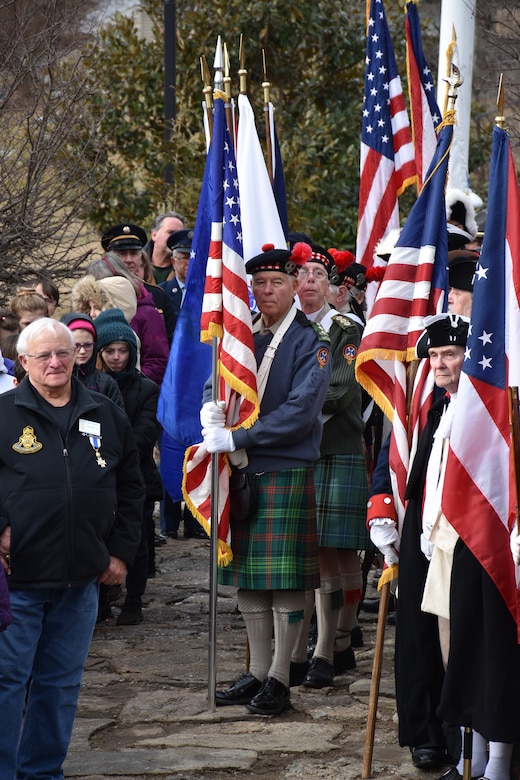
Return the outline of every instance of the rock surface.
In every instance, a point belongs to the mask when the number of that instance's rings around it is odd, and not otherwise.
[[[334,687],[317,691],[301,688],[291,689],[292,709],[274,718],[255,717],[242,706],[213,709],[208,706],[209,578],[210,542],[179,539],[157,549],[158,575],[147,583],[143,624],[118,628],[114,621],[97,627],[86,667],[71,747],[65,766],[65,777],[89,780],[139,780],[158,777],[164,780],[220,779],[240,777],[274,780],[353,780],[362,776],[367,716],[377,616],[361,613],[364,647],[356,650],[357,669],[334,679]],[[394,629],[387,625],[371,776],[390,780],[438,777],[442,772],[423,772],[413,767],[408,750],[398,747],[392,662]],[[225,687],[246,670],[246,639],[233,588],[219,588],[216,631],[217,651],[216,671],[217,687]],[[119,611],[116,601],[113,609],[115,618]]]

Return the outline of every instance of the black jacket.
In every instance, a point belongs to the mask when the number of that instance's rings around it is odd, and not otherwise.
[[[136,442],[126,415],[104,396],[87,390],[73,376],[72,383],[71,413],[66,436],[56,424],[56,409],[44,401],[26,378],[15,390],[0,395],[0,531],[11,525],[11,574],[8,581],[11,588],[59,588],[81,586],[98,577],[108,567],[110,555],[116,556],[131,564],[140,539],[144,485],[140,470]],[[100,432],[101,436],[97,455],[89,433]]]
[[[159,393],[159,386],[136,369],[128,375],[109,374],[117,381],[123,398],[125,407],[136,441],[139,453],[141,469],[146,487],[146,498],[156,501],[163,499],[163,491],[162,482],[153,455],[154,447],[159,435],[159,425],[157,419],[157,408]]]

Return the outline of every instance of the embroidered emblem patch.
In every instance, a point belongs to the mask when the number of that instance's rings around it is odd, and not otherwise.
[[[323,367],[328,363],[329,357],[329,350],[323,347],[322,347],[318,350],[317,355],[317,359],[321,369]]]
[[[349,344],[344,347],[343,351],[343,355],[349,365],[355,360],[357,354],[357,350],[356,346],[352,344]]]
[[[13,450],[14,450],[20,454],[33,454],[41,450],[43,446],[37,439],[32,426],[25,426],[22,433],[17,442],[12,445]]]

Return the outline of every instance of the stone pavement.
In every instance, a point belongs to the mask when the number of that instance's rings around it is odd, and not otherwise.
[[[89,780],[139,780],[159,777],[163,780],[221,779],[241,777],[275,780],[351,780],[361,778],[375,634],[375,616],[361,613],[365,647],[356,650],[357,669],[334,680],[334,687],[316,691],[296,687],[291,690],[292,709],[274,718],[255,717],[240,706],[209,711],[207,700],[208,650],[208,625],[209,541],[178,539],[157,550],[158,575],[148,583],[142,625],[116,628],[115,622],[96,628],[83,682],[72,742],[65,766],[65,777]],[[408,750],[398,747],[392,663],[394,628],[387,626],[372,770],[372,778],[434,780],[441,772],[425,772],[413,768]],[[217,627],[217,687],[224,687],[246,670],[245,631],[236,607],[235,591],[230,588],[219,588]]]

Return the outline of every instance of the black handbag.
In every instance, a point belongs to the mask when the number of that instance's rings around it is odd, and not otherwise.
[[[256,511],[258,503],[258,499],[255,484],[255,474],[244,472],[232,467],[232,469],[229,479],[230,511],[230,517],[231,521],[238,522],[249,519]]]

